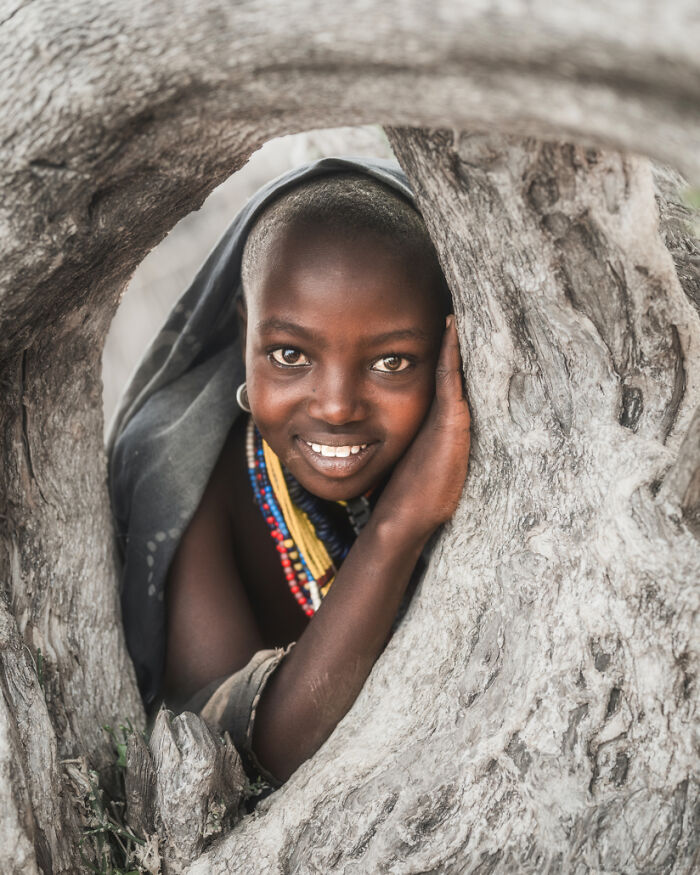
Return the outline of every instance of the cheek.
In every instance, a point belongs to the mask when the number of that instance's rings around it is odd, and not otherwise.
[[[418,432],[431,406],[434,394],[434,382],[432,378],[423,382],[419,387],[414,387],[411,392],[401,393],[394,393],[389,397],[385,399],[383,405],[383,415],[387,425],[387,433],[400,452],[404,451]]]
[[[248,394],[253,414],[259,426],[274,429],[287,420],[290,411],[297,402],[297,391],[290,385],[267,379],[263,375],[252,373],[247,381]]]
[[[398,458],[407,448],[419,430],[430,408],[434,395],[434,371],[426,368],[425,376],[403,388],[397,387],[390,389],[368,383],[363,391],[367,402],[367,419],[383,436],[391,455]],[[283,451],[290,423],[298,419],[306,404],[312,391],[312,383],[302,379],[280,380],[276,374],[268,374],[264,368],[249,368],[247,381],[248,393],[254,417],[259,428],[276,451]]]

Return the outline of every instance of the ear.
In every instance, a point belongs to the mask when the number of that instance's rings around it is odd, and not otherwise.
[[[242,292],[241,292],[236,302],[236,310],[243,361],[245,364],[246,348],[247,320],[247,309],[245,299]]]

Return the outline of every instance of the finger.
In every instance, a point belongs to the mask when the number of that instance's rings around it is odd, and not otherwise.
[[[463,401],[464,397],[462,383],[462,365],[457,331],[454,315],[449,315],[447,319],[440,352],[436,369],[436,395],[439,401],[448,403],[452,402]]]

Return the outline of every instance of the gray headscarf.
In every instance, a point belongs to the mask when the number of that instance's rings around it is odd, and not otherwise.
[[[317,176],[345,171],[359,171],[386,183],[413,203],[413,195],[404,174],[396,162],[355,158],[324,158],[281,175],[258,191],[237,215],[167,319],[134,374],[112,423],[108,442],[110,495],[122,563],[122,610],[126,639],[145,703],[151,704],[160,691],[165,655],[164,582],[179,540],[196,510],[231,427],[239,413],[234,390],[245,378],[235,310],[236,293],[240,286],[241,257],[247,236],[260,212],[285,191]]]

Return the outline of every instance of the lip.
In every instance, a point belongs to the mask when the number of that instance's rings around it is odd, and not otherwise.
[[[297,435],[295,440],[302,456],[316,472],[328,477],[344,478],[352,476],[368,463],[379,445],[379,441],[360,441],[356,437],[346,441],[341,440],[335,435],[332,443],[326,438],[318,440],[314,438],[303,438]],[[324,444],[328,446],[342,446],[368,444],[365,448],[360,450],[357,454],[346,457],[334,457],[322,456],[311,449],[308,443]]]

